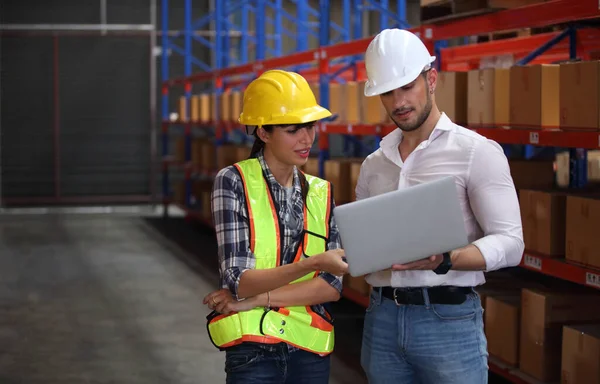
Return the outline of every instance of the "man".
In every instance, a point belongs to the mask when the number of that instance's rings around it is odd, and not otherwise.
[[[370,383],[481,384],[488,381],[487,344],[483,328],[481,302],[473,288],[484,283],[484,272],[519,265],[524,248],[518,200],[506,157],[498,144],[454,123],[436,107],[434,91],[437,83],[437,71],[431,66],[435,59],[416,35],[404,30],[388,29],[376,36],[367,49],[365,61],[368,79],[364,89],[365,96],[378,96],[398,128],[383,139],[378,150],[368,156],[362,165],[356,189],[357,200],[426,182],[450,175],[454,176],[461,201],[465,224],[471,244],[461,249],[368,275],[365,279],[374,287],[365,319],[361,361]],[[400,216],[397,220],[411,220]]]

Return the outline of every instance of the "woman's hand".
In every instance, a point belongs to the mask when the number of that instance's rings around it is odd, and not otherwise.
[[[314,265],[314,269],[327,272],[333,275],[340,276],[347,274],[348,270],[348,265],[343,259],[345,254],[343,249],[336,249],[334,250],[330,250],[314,256],[310,257],[309,259]]]
[[[222,314],[229,314],[233,312],[241,312],[250,310],[260,305],[260,301],[258,296],[239,301],[235,300],[228,289],[222,289],[209,293],[203,300],[203,304],[207,305],[211,309]]]

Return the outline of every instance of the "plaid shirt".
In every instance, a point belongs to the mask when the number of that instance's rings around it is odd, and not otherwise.
[[[255,257],[250,249],[249,228],[249,221],[243,184],[237,169],[232,165],[221,170],[217,175],[214,182],[211,201],[213,220],[217,236],[220,267],[221,284],[223,288],[228,288],[236,298],[241,275],[246,270],[255,268]],[[279,218],[284,223],[282,257],[282,265],[292,263],[302,237],[303,225],[303,210],[304,206],[299,178],[297,169],[294,170],[293,191],[289,205],[286,191],[276,180],[267,165],[261,152],[258,158],[274,196],[274,203],[278,210]],[[327,250],[341,248],[339,233],[332,214]],[[326,281],[340,292],[342,291],[342,278],[322,271],[318,276]],[[316,305],[311,308],[320,314],[324,314],[324,305]]]

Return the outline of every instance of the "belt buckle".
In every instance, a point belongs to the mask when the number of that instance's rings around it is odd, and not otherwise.
[[[394,301],[397,306],[399,306],[402,304],[398,303],[397,292],[398,288],[394,288],[393,291],[393,295]]]

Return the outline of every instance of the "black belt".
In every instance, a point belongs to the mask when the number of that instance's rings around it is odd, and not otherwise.
[[[394,301],[399,305],[403,304],[418,305],[425,305],[425,299],[423,289],[427,289],[430,304],[451,304],[456,305],[461,304],[466,301],[468,295],[474,292],[473,287],[439,286],[436,287],[420,288],[404,288],[382,287],[375,287],[374,290],[381,290],[382,296]]]

